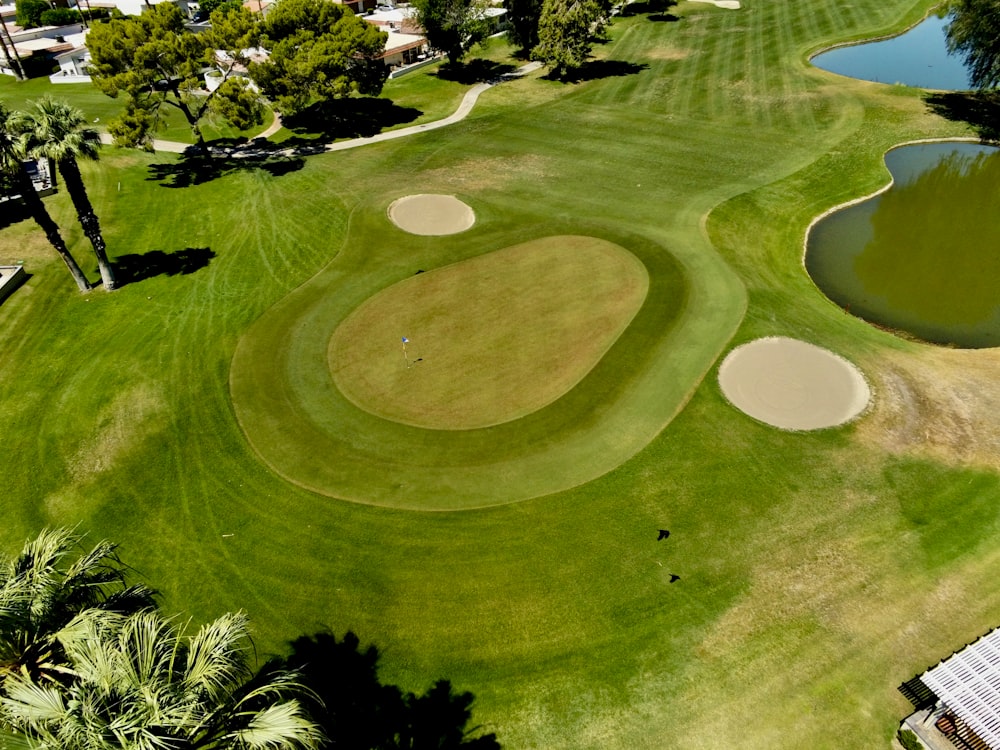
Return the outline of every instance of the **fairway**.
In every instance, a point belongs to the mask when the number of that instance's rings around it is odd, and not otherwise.
[[[402,281],[372,297],[348,316],[331,337],[329,361],[335,385],[354,404],[376,416],[431,429],[471,430],[511,421],[548,405],[576,385],[600,360],[640,309],[648,288],[648,274],[636,258],[620,247],[593,238],[564,236],[544,239],[494,252]],[[403,357],[395,344],[401,341]]]
[[[378,652],[378,678],[421,696],[439,679],[474,696],[470,726],[494,734],[506,750],[843,750],[887,748],[909,704],[896,687],[1000,623],[1000,349],[953,350],[905,340],[850,315],[820,292],[802,266],[806,229],[823,213],[888,185],[884,154],[904,141],[977,136],[953,99],[901,86],[855,81],[811,68],[808,56],[830,45],[900,31],[925,16],[930,0],[741,0],[739,10],[684,0],[665,9],[633,2],[618,15],[577,80],[562,83],[538,71],[484,89],[465,120],[403,137],[322,154],[309,133],[283,131],[286,146],[301,150],[277,163],[237,159],[200,171],[177,156],[107,148],[80,168],[113,259],[129,272],[120,290],[80,295],[38,227],[24,220],[0,228],[0,266],[22,261],[30,277],[0,307],[0,392],[4,493],[0,543],[10,553],[48,524],[120,542],[121,558],[162,595],[162,609],[196,625],[237,609],[248,612],[261,661],[303,635],[352,632]],[[870,389],[870,403],[850,421],[813,429],[780,429],[734,407],[720,384],[724,360],[747,343],[789,339],[855,366]],[[389,82],[373,111],[398,128],[450,116],[476,80],[521,66],[502,39],[492,39],[461,79],[431,65]],[[459,232],[421,234],[394,224],[389,207],[403,196],[447,196],[466,219]],[[97,267],[65,189],[44,201],[92,281]],[[770,354],[754,389],[786,411],[803,408],[809,394],[795,373],[772,377]],[[73,90],[90,117],[105,120],[121,103]],[[0,96],[14,105],[40,89],[3,81]]]

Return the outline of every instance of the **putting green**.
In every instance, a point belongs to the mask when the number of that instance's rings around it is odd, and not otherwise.
[[[336,329],[330,343],[329,359],[335,385],[349,400],[369,413],[406,424],[435,429],[475,429],[508,422],[548,405],[571,389],[596,365],[640,309],[648,288],[648,274],[636,257],[617,245],[593,237],[557,236],[517,245],[412,277],[383,290],[361,305]]]
[[[504,504],[549,494],[585,483],[616,468],[648,444],[674,417],[717,358],[741,318],[745,298],[742,286],[718,256],[700,247],[665,248],[662,242],[617,228],[525,215],[523,225],[513,225],[483,204],[485,220],[470,232],[443,238],[414,237],[401,245],[388,244],[373,257],[372,242],[397,243],[385,230],[385,208],[375,203],[353,214],[349,241],[325,270],[278,302],[248,330],[237,346],[229,376],[234,412],[251,446],[271,469],[289,481],[323,495],[372,505],[417,510],[461,510]],[[335,332],[375,298],[403,281],[448,274],[447,267],[463,261],[506,257],[496,251],[527,244],[540,248],[568,234],[595,248],[615,246],[619,257],[645,269],[649,286],[637,313],[579,381],[554,401],[512,420],[476,429],[430,429],[384,418],[356,405],[335,383],[329,356]],[[401,337],[411,337],[414,358],[430,354],[432,344],[418,330],[387,330],[388,347],[402,367]],[[466,309],[474,309],[476,291],[466,290]],[[499,324],[492,324],[494,336],[505,335]]]

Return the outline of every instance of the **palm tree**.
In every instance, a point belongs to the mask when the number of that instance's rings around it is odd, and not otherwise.
[[[46,96],[34,102],[33,110],[17,115],[15,128],[20,130],[24,139],[23,148],[33,158],[50,158],[55,162],[63,179],[84,232],[94,249],[104,287],[108,291],[115,289],[115,277],[107,256],[106,249],[99,222],[88,196],[79,168],[78,158],[97,160],[101,141],[96,130],[85,127],[86,119],[82,111],[65,102]]]
[[[23,161],[24,154],[22,145],[13,128],[17,116],[0,103],[0,168],[14,177],[15,191],[19,192],[32,218],[45,233],[46,237],[65,263],[81,292],[86,292],[91,289],[91,285],[68,249],[59,231],[58,225],[53,221],[40,197],[35,190],[29,175],[25,168]]]
[[[41,684],[20,673],[6,679],[6,697],[0,699],[0,724],[23,738],[29,748],[52,750],[293,750],[318,748],[323,735],[307,717],[294,695],[303,691],[294,681],[295,673],[275,671],[253,681],[248,660],[247,618],[243,613],[227,614],[188,637],[155,610],[126,616],[90,609],[77,616],[56,636],[67,657],[66,680],[61,684]]]
[[[23,673],[33,680],[43,682],[58,678],[61,673],[63,656],[55,637],[78,613],[91,608],[123,614],[145,610],[154,606],[154,591],[143,585],[126,585],[125,568],[116,555],[116,546],[106,541],[99,542],[88,552],[75,553],[81,539],[68,529],[42,530],[36,539],[28,541],[16,557],[0,561],[0,696],[7,677],[13,673]]]

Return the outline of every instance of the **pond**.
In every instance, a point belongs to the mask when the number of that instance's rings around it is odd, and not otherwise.
[[[892,84],[899,83],[914,87],[938,90],[967,90],[971,88],[968,72],[960,56],[948,54],[945,33],[949,18],[932,15],[900,36],[861,44],[838,47],[816,55],[811,61],[817,67],[838,74],[863,80]]]
[[[905,146],[889,152],[884,158],[895,182],[888,191],[824,217],[813,226],[807,239],[805,266],[812,279],[828,297],[849,312],[871,322],[908,333],[926,341],[966,348],[1000,347],[1000,181],[1000,148],[968,143],[937,143]]]

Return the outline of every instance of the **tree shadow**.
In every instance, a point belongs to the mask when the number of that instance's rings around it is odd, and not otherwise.
[[[968,123],[983,140],[1000,140],[1000,94],[993,92],[973,92],[937,92],[926,95],[925,100],[929,110],[949,120]]]
[[[517,69],[514,65],[507,63],[501,63],[480,58],[475,58],[463,63],[452,64],[448,62],[441,65],[433,75],[441,79],[468,85],[484,82],[496,83],[514,74]]]
[[[641,15],[667,15],[672,19],[677,20],[676,16],[664,13],[667,9],[677,5],[678,0],[639,0],[636,2],[628,3],[622,8],[620,13],[623,17],[627,17]],[[650,19],[653,20],[662,20],[660,19]]]
[[[155,250],[142,254],[130,254],[119,256],[113,260],[113,269],[119,287],[138,282],[161,275],[173,276],[190,274],[207,266],[217,254],[209,248],[189,248],[170,253],[160,250]]]
[[[283,118],[284,127],[294,133],[294,137],[281,145],[285,148],[292,148],[297,153],[308,153],[321,149],[321,145],[345,138],[370,137],[388,128],[415,121],[423,112],[415,108],[399,106],[389,99],[374,97],[347,97],[327,102],[317,103],[297,114]]]
[[[405,692],[395,685],[381,684],[377,674],[379,652],[375,646],[362,647],[357,636],[349,630],[339,642],[332,633],[322,632],[294,640],[290,656],[270,661],[261,672],[265,674],[276,668],[295,670],[299,675],[299,682],[313,694],[304,700],[313,718],[323,729],[328,739],[324,747],[348,750],[501,750],[494,734],[481,734],[478,727],[469,727],[473,694],[456,692],[448,680],[439,680],[423,695]]]
[[[556,71],[551,71],[544,77],[549,80],[556,80],[567,83],[578,83],[588,81],[636,74],[648,68],[648,64],[614,60],[590,60],[578,68],[560,72]]]
[[[19,198],[0,201],[0,229],[8,227],[30,218],[30,214],[22,201]]]
[[[182,188],[207,182],[237,171],[263,171],[277,177],[302,169],[305,163],[300,155],[288,152],[285,146],[273,144],[264,139],[258,139],[248,142],[219,139],[208,144],[208,154],[190,147],[176,162],[150,164],[148,168],[148,181],[155,181],[166,187]]]

